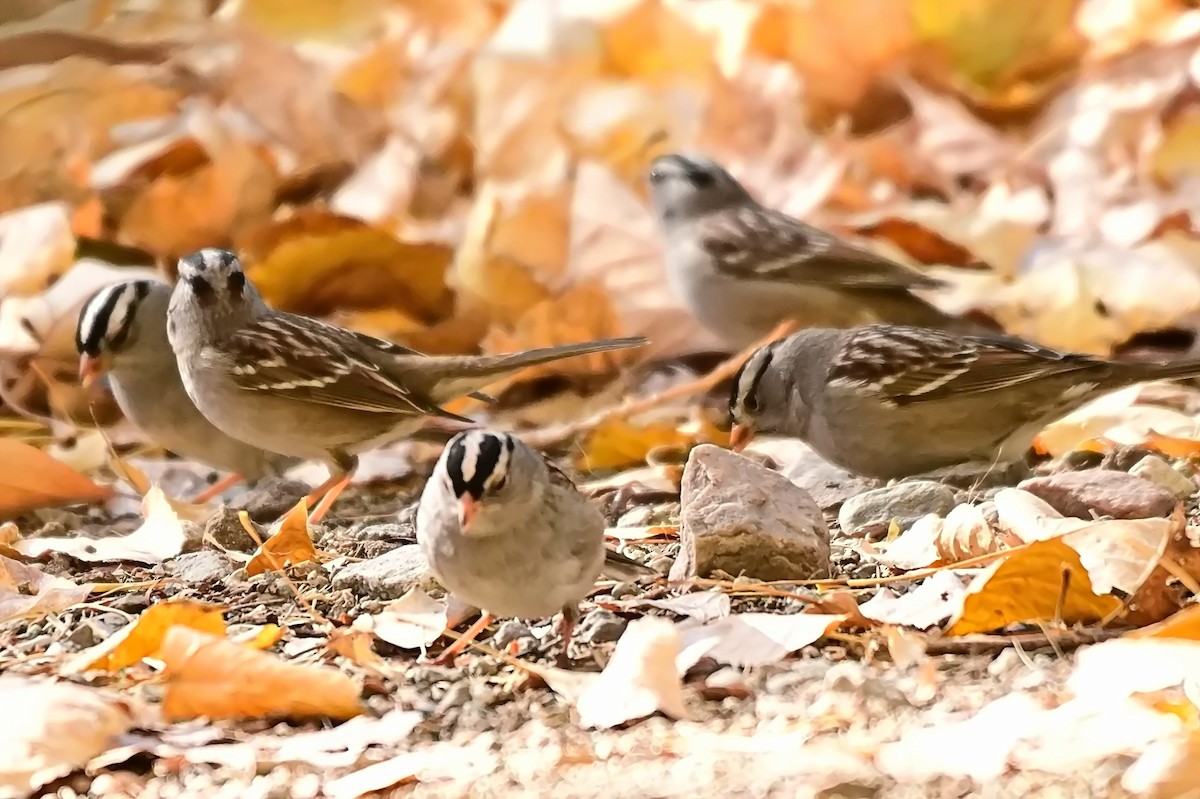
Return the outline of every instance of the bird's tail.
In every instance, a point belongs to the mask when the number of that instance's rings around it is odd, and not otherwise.
[[[1188,359],[1174,362],[1120,362],[1116,371],[1117,377],[1127,384],[1157,380],[1176,380],[1200,377],[1200,359]]]
[[[577,356],[642,346],[649,342],[644,336],[608,339],[535,349],[517,353],[480,357],[448,356],[421,356],[421,373],[439,375],[434,384],[427,387],[427,395],[438,404],[479,389],[528,367]]]

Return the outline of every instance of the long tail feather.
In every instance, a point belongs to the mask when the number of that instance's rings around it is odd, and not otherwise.
[[[527,367],[577,356],[644,346],[649,341],[643,337],[603,339],[588,342],[536,349],[523,352],[484,357],[430,356],[423,358],[425,374],[436,372],[441,375],[436,384],[428,388],[428,396],[439,404],[476,390]]]

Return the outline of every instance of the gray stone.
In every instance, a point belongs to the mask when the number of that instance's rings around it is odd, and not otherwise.
[[[780,472],[794,484],[809,493],[822,511],[830,511],[840,507],[847,499],[879,485],[877,481],[857,476],[828,462],[806,445],[798,443],[798,449],[794,458],[783,466]]]
[[[1197,492],[1197,485],[1194,480],[1171,467],[1167,462],[1157,455],[1147,455],[1132,467],[1130,474],[1146,479],[1169,490],[1177,499],[1184,499]]]
[[[598,609],[586,615],[581,620],[573,637],[577,640],[591,645],[614,642],[620,638],[628,624],[627,620],[606,610]]]
[[[503,649],[511,643],[520,639],[528,638],[532,640],[533,636],[528,625],[518,619],[510,619],[502,622],[493,636],[491,642],[494,647]]]
[[[223,505],[207,520],[204,531],[204,537],[209,538],[222,548],[228,550],[247,552],[254,552],[258,545],[247,533],[239,521],[237,511]]]
[[[357,595],[380,599],[397,599],[413,586],[428,588],[438,585],[418,544],[411,544],[398,547],[372,559],[347,564],[334,574],[332,584],[335,590],[347,589]]]
[[[266,523],[276,520],[294,507],[312,489],[304,483],[283,477],[268,477],[261,480],[238,504],[255,522]]]
[[[181,555],[164,564],[168,574],[190,585],[196,585],[212,581],[222,580],[235,570],[234,562],[225,555],[215,550],[205,550]]]
[[[389,541],[406,542],[410,543],[416,540],[415,528],[412,524],[398,523],[382,523],[378,524],[367,525],[356,531],[356,537],[365,540]]]
[[[886,533],[893,521],[903,530],[908,528],[918,519],[929,514],[944,516],[956,506],[954,491],[943,484],[931,481],[913,480],[867,491],[851,498],[843,504],[838,517],[839,525],[844,535],[856,537],[873,537]]]
[[[782,475],[740,455],[712,445],[701,445],[691,451],[682,477],[680,553],[670,572],[672,580],[705,575],[718,571],[765,580],[807,579],[828,576],[830,569],[829,533],[821,511],[810,495]]]
[[[1039,497],[1065,516],[1088,519],[1098,515],[1120,519],[1132,519],[1167,516],[1173,512],[1177,501],[1171,491],[1139,476],[1109,469],[1092,469],[1078,472],[1066,472],[1025,480],[1019,487]]]

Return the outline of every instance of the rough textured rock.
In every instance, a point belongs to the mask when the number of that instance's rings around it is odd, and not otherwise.
[[[215,550],[204,550],[197,552],[184,554],[164,564],[166,572],[190,585],[196,585],[225,578],[236,568],[232,560],[227,556]]]
[[[1186,476],[1170,466],[1167,462],[1157,455],[1148,455],[1132,467],[1130,474],[1146,479],[1171,491],[1173,495],[1179,499],[1184,499],[1197,492],[1197,484],[1193,479]]]
[[[859,477],[827,461],[806,445],[798,442],[799,448],[795,455],[781,470],[782,474],[810,495],[821,509],[826,511],[836,509],[851,497],[869,490],[879,484],[875,480]]]
[[[358,595],[379,599],[396,599],[414,586],[428,588],[438,585],[418,544],[411,544],[396,548],[376,558],[348,564],[340,569],[333,577],[332,584],[335,590],[347,589]]]
[[[211,539],[223,549],[228,550],[247,552],[253,552],[258,546],[242,526],[239,520],[237,511],[227,506],[222,506],[207,520],[204,530],[204,536]]]
[[[716,446],[703,445],[691,451],[683,474],[681,496],[681,549],[670,576],[676,580],[718,571],[766,580],[810,578],[828,576],[830,565],[829,533],[821,511],[809,494],[784,477],[742,456]]]
[[[933,514],[944,517],[956,504],[954,492],[943,484],[931,481],[913,480],[864,492],[849,499],[843,504],[838,517],[839,524],[844,535],[859,537],[871,537],[886,533],[894,520],[902,530],[906,529],[923,516]]]
[[[1093,469],[1084,471],[1060,473],[1024,481],[1019,487],[1039,497],[1064,515],[1086,519],[1101,516],[1123,519],[1135,519],[1170,515],[1175,508],[1176,498],[1169,490],[1141,477],[1124,472],[1106,469]]]
[[[277,519],[295,506],[299,500],[307,495],[311,489],[305,483],[282,477],[268,477],[259,482],[249,494],[239,504],[256,523],[267,523]]]

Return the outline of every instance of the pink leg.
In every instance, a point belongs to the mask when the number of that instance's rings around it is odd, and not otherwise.
[[[231,474],[221,479],[199,494],[190,501],[194,504],[205,504],[212,500],[242,480],[241,476],[237,474]]]
[[[451,665],[455,657],[486,628],[493,618],[491,614],[482,610],[479,619],[469,627],[467,631],[433,661],[435,665]]]

